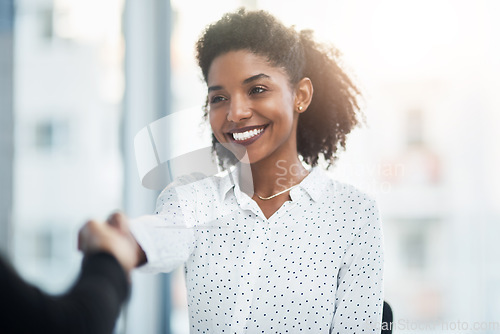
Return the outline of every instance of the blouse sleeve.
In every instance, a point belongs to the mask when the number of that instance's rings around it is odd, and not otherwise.
[[[342,265],[339,269],[335,305],[336,306],[331,328],[331,333],[380,333],[381,325],[383,301],[383,240],[381,224],[375,202],[371,200],[357,213],[356,218],[359,227],[348,247],[342,261]]]
[[[143,216],[131,221],[131,227],[132,233],[145,253],[147,258],[147,263],[139,268],[140,271],[150,273],[169,272],[175,269],[187,261],[194,249],[195,241],[194,227],[197,221],[196,214],[196,193],[191,184],[195,180],[190,177],[186,177],[177,180],[166,188],[160,195],[157,200],[156,211],[156,215]]]

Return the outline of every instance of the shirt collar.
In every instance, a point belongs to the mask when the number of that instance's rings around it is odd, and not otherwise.
[[[225,198],[230,189],[234,188],[237,183],[238,185],[238,177],[237,166],[232,166],[222,174],[222,177],[220,182],[219,193],[222,202]]]
[[[292,190],[298,189],[302,189],[316,202],[320,199],[323,194],[328,183],[329,178],[328,177],[321,167],[315,166],[310,169],[310,173],[303,180],[298,187]],[[235,188],[235,193],[240,193],[239,184],[239,163],[231,167],[224,173],[220,182],[220,192],[219,194],[222,202],[231,188]],[[294,195],[291,192],[292,200]]]
[[[327,185],[329,179],[325,172],[323,171],[321,167],[315,166],[310,169],[310,173],[303,180],[297,188],[302,189],[316,202],[319,201],[324,192]]]

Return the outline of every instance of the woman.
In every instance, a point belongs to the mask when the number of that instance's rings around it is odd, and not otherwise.
[[[317,165],[321,155],[331,165],[339,148],[344,148],[346,136],[358,122],[357,89],[338,65],[336,51],[315,43],[309,31],[298,32],[285,26],[267,13],[241,10],[224,17],[207,28],[197,44],[197,58],[208,88],[206,115],[212,127],[215,153],[226,173],[206,178],[186,177],[165,189],[158,199],[156,219],[144,218],[132,223],[133,243],[145,264],[144,269],[154,272],[169,271],[181,265],[185,265],[191,332],[242,333],[294,333],[298,332],[323,333],[380,332],[382,305],[382,274],[383,260],[381,227],[374,201],[353,187],[330,179]]]

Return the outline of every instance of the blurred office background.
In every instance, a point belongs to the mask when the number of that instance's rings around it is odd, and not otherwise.
[[[500,329],[500,175],[500,93],[500,2],[493,0],[427,0],[333,1],[223,0],[219,1],[165,0],[0,0],[0,247],[26,279],[55,294],[67,289],[78,273],[81,256],[76,249],[76,233],[83,222],[90,217],[103,218],[117,208],[133,216],[154,212],[156,192],[142,188],[134,161],[133,138],[147,124],[173,112],[204,104],[205,88],[194,59],[194,44],[206,24],[241,6],[268,10],[290,25],[314,29],[320,40],[332,42],[342,51],[344,63],[364,93],[363,108],[367,124],[353,133],[336,167],[331,170],[332,176],[355,184],[378,199],[384,225],[386,248],[386,299],[393,306],[396,323],[394,332],[430,333],[456,329],[466,332],[494,333]],[[189,329],[182,269],[168,275],[133,274],[133,295],[117,326],[116,333],[187,333]]]

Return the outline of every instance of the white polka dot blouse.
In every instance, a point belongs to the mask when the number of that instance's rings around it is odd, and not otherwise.
[[[131,221],[132,232],[146,254],[148,263],[140,269],[147,272],[168,272],[183,265],[185,269],[191,333],[380,333],[383,298],[383,241],[381,224],[375,202],[369,197],[352,186],[330,179],[320,167],[314,167],[301,183],[290,191],[291,201],[287,201],[267,220],[255,201],[239,189],[237,168],[229,173],[204,178],[200,180],[185,178],[168,187],[159,195],[156,215],[147,216]]]

